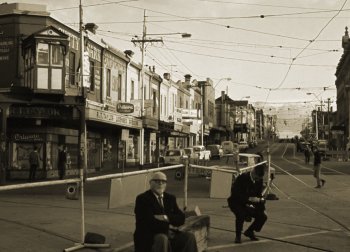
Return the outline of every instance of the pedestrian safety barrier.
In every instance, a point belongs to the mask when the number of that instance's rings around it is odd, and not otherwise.
[[[111,174],[93,177],[85,177],[84,172],[81,168],[79,178],[50,181],[36,182],[22,184],[8,185],[0,186],[0,191],[6,191],[27,188],[31,188],[67,184],[66,198],[70,198],[77,199],[77,192],[79,192],[80,207],[81,215],[81,226],[80,230],[81,236],[80,242],[69,248],[64,249],[65,252],[75,251],[84,248],[105,248],[111,246],[108,244],[100,244],[88,243],[86,239],[85,224],[85,210],[84,187],[85,183],[101,180],[105,180],[120,179],[132,176],[146,174],[146,175],[157,171],[162,171],[178,169],[183,169],[184,171],[183,177],[184,181],[183,185],[184,187],[184,198],[183,207],[186,211],[188,204],[188,177],[189,171],[202,170],[209,172],[205,174],[211,174],[211,187],[214,188],[219,187],[223,190],[222,186],[223,184],[222,178],[225,177],[220,175],[229,173],[232,176],[226,176],[227,188],[231,185],[232,179],[240,173],[249,171],[256,166],[268,162],[263,160],[263,162],[247,167],[243,168],[238,171],[233,169],[225,169],[214,166],[204,166],[188,164],[188,163],[163,167],[144,170]],[[268,164],[269,170],[268,174],[270,174],[270,168]],[[213,183],[217,183],[218,185],[213,185]],[[134,193],[140,193],[139,191]],[[268,183],[269,188],[270,183]]]

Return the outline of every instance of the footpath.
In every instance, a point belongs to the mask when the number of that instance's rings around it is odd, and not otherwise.
[[[304,187],[294,179],[287,175],[278,174],[276,181],[277,189],[272,190],[280,199],[267,202],[267,210],[269,218],[262,232],[258,234],[262,240],[253,243],[244,237],[242,244],[234,244],[234,217],[227,207],[226,199],[209,199],[208,183],[204,178],[199,192],[191,192],[191,183],[199,178],[189,178],[189,191],[188,206],[191,210],[197,205],[202,213],[210,216],[209,251],[268,251],[272,252],[289,251],[349,251],[350,245],[350,232],[345,228],[350,228],[350,217],[348,213],[350,206],[350,200],[346,200],[350,192],[349,175],[337,175],[327,176],[327,186],[320,191],[313,189],[315,179],[310,175],[296,176],[311,186]],[[53,186],[4,192],[0,192],[0,252],[7,252],[47,252],[62,251],[66,248],[73,247],[75,242],[79,242],[81,235],[81,221],[80,200],[67,200],[65,196],[66,185]],[[106,242],[112,246],[107,249],[91,249],[85,248],[77,251],[97,251],[116,252],[131,244],[135,224],[133,210],[135,205],[131,204],[113,209],[108,209],[109,191],[110,183],[105,181],[86,184],[85,211],[85,231],[98,233],[106,237]],[[178,198],[179,207],[183,205],[182,182],[177,182],[170,179],[169,184],[175,183],[175,187],[168,188],[175,191]],[[345,166],[350,164],[338,163]]]

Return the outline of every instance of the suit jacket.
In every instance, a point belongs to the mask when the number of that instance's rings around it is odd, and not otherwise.
[[[321,163],[321,155],[319,151],[316,151],[314,154],[314,166],[320,165]]]
[[[252,180],[249,171],[238,176],[234,182],[231,187],[231,194],[229,198],[228,199],[228,203],[230,208],[237,206],[245,206],[248,202],[249,204],[249,197],[262,197],[263,185],[263,180],[256,181],[255,184]]]
[[[156,197],[151,190],[149,190],[137,196],[135,206],[136,225],[136,229],[134,234],[134,238],[135,252],[150,252],[153,242],[153,238],[155,234],[162,233],[167,235],[169,230],[169,224],[176,227],[183,225],[185,221],[185,215],[179,208],[176,202],[176,196],[166,193],[163,194],[163,198],[164,210],[160,205]],[[154,215],[161,215],[163,214],[168,215],[169,223],[164,221],[160,221],[154,218]]]

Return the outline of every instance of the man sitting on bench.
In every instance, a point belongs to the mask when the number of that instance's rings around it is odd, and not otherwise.
[[[134,238],[135,252],[198,252],[196,241],[194,235],[188,232],[181,232],[175,229],[172,229],[171,226],[178,227],[184,224],[185,220],[185,215],[178,207],[175,196],[165,192],[167,182],[167,178],[165,174],[161,172],[155,172],[150,179],[150,189],[143,193],[137,196],[135,205],[136,227]]]

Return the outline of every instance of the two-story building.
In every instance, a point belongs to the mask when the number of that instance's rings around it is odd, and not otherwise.
[[[131,51],[122,52],[110,46],[95,34],[96,24],[86,24],[83,34],[52,18],[43,5],[21,4],[2,4],[0,8],[0,23],[2,28],[0,65],[3,77],[0,82],[1,138],[6,144],[9,160],[7,174],[9,178],[27,178],[29,169],[28,155],[34,146],[38,147],[41,159],[38,178],[57,177],[58,149],[59,145],[67,145],[70,156],[70,163],[66,174],[76,174],[83,152],[87,153],[87,171],[124,168],[128,163],[137,164],[140,160],[140,151],[144,151],[145,163],[152,162],[153,152],[158,147],[155,142],[158,129],[158,92],[161,78],[152,71],[145,71],[145,88],[144,97],[141,97],[140,86],[140,67],[131,61]],[[86,150],[81,148],[81,137],[86,126]],[[145,147],[140,145],[140,129],[145,128]],[[80,39],[84,36],[83,61],[80,56]],[[145,113],[142,118],[140,107],[142,99],[145,104]],[[80,72],[82,60],[85,73]],[[80,76],[84,77],[83,82]]]

